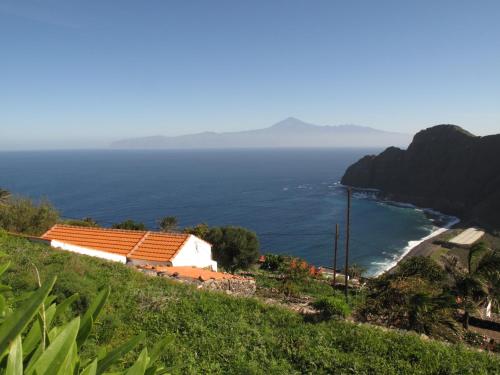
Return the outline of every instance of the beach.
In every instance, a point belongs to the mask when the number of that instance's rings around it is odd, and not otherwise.
[[[442,236],[458,224],[460,223],[460,219],[456,217],[443,214],[431,209],[425,209],[423,210],[430,214],[435,215],[441,219],[446,218],[446,220],[442,221],[441,225],[437,227],[428,235],[418,240],[408,242],[408,244],[404,249],[400,256],[395,259],[386,269],[382,270],[374,276],[378,276],[384,273],[393,271],[399,263],[406,259],[417,256],[431,256],[436,249],[436,245],[434,243],[438,237]]]

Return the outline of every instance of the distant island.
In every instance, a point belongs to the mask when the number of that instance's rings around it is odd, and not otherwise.
[[[341,181],[343,184],[355,187],[379,189],[388,199],[411,203],[423,207],[431,207],[444,213],[456,215],[473,224],[481,225],[488,229],[498,231],[500,227],[500,134],[481,137],[474,135],[456,125],[439,125],[418,132],[407,150],[390,147],[380,154],[366,156],[348,168]]]
[[[111,148],[128,149],[168,149],[183,148],[187,149],[202,148],[264,148],[295,147],[307,148],[312,147],[385,147],[392,145],[406,147],[412,138],[407,134],[388,132],[364,126],[352,125],[323,126],[307,123],[295,118],[290,117],[267,128],[235,132],[225,132],[221,133],[209,132],[169,137],[162,135],[120,140],[112,143]]]

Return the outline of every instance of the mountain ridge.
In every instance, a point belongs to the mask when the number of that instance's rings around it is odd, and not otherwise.
[[[349,167],[341,180],[342,184],[360,188],[379,189],[385,197],[393,200],[412,203],[422,207],[431,207],[446,213],[456,215],[469,222],[479,224],[489,229],[500,230],[500,135],[476,136],[456,125],[444,124],[428,128],[417,133],[406,151],[395,147],[389,147],[378,155],[367,155]]]
[[[213,132],[209,131],[170,137],[161,135],[124,139],[113,142],[109,147],[124,149],[141,149],[196,148],[236,148],[281,147],[384,147],[395,142],[399,145],[406,146],[411,138],[408,134],[388,132],[364,126],[354,125],[317,125],[305,122],[291,116],[269,127],[257,129],[232,132]]]

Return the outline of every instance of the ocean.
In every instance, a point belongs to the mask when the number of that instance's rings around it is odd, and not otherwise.
[[[346,191],[339,182],[346,168],[365,154],[377,153],[381,150],[367,149],[254,149],[250,150],[197,150],[129,151],[105,150],[0,152],[0,186],[14,193],[38,199],[43,197],[49,199],[66,218],[92,217],[104,226],[130,218],[144,223],[153,230],[158,219],[164,216],[177,216],[181,227],[194,225],[203,222],[212,226],[231,225],[249,228],[258,234],[262,252],[282,253],[302,257],[312,264],[331,266],[333,261],[334,228],[337,222],[340,226],[339,264],[344,261]],[[406,205],[378,201],[371,192],[354,192],[352,203],[351,238],[350,261],[364,267],[368,275],[375,275],[392,266],[413,245],[436,230],[437,222],[450,221],[448,218]]]

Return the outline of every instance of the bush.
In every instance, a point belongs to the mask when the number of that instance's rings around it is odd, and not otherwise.
[[[0,205],[0,226],[6,230],[12,232],[30,235],[41,235],[53,226],[59,219],[59,213],[48,201],[44,200],[37,203],[27,198],[16,197],[8,200],[7,204]]]
[[[324,297],[317,300],[311,305],[318,310],[321,317],[326,320],[330,319],[334,319],[345,318],[350,315],[351,311],[347,303],[340,297]]]
[[[112,227],[114,229],[136,230],[140,230],[142,231],[146,230],[146,228],[145,224],[140,222],[136,222],[130,219],[129,219],[119,223],[113,224]]]
[[[84,227],[92,227],[97,228],[101,226],[93,219],[89,217],[85,217],[87,218],[79,219],[72,219],[66,220],[65,219],[64,224],[68,225]]]
[[[416,256],[417,257],[412,257],[402,261],[398,266],[395,273],[397,275],[405,278],[412,277],[418,277],[422,279],[426,280],[430,282],[443,282],[446,277],[446,273],[435,261],[428,257]]]
[[[283,265],[285,261],[285,259],[282,255],[268,254],[266,256],[265,254],[265,259],[261,266],[261,269],[273,272],[277,271],[282,268]]]

